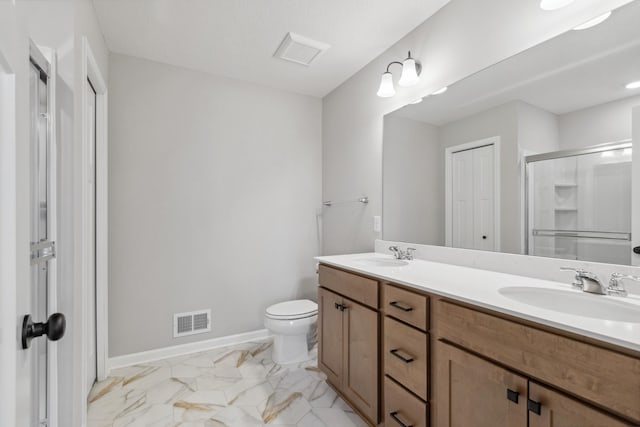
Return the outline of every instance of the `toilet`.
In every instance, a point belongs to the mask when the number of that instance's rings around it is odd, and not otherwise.
[[[282,365],[302,362],[309,360],[309,346],[315,338],[318,309],[316,302],[306,300],[295,300],[282,302],[268,307],[265,312],[264,325],[274,337],[272,356],[274,362]]]

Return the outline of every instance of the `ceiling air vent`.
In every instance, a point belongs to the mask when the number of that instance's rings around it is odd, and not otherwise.
[[[174,314],[174,337],[177,337],[208,332],[211,330],[211,323],[210,319],[211,315],[211,310],[202,310],[198,311]]]
[[[330,46],[326,44],[289,32],[285,37],[276,51],[274,56],[288,61],[307,66],[314,60]]]

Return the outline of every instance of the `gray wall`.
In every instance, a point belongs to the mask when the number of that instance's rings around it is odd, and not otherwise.
[[[640,105],[640,96],[635,96],[616,101],[603,104],[565,114],[559,116],[560,142],[560,149],[566,149],[579,148],[632,138],[632,108]]]
[[[438,138],[438,128],[428,124],[400,117],[387,116],[384,120],[383,191],[384,202],[383,213],[383,234],[386,239],[435,245],[443,245],[445,240],[444,231],[444,206],[443,159]]]
[[[370,204],[364,208],[326,210],[323,220],[323,246],[325,254],[370,251],[377,236],[372,227],[372,216],[382,214],[382,158],[383,116],[421,96],[453,83],[473,73],[557,35],[617,6],[628,3],[630,0],[608,1],[588,0],[576,2],[569,7],[549,13],[540,10],[537,2],[516,2],[508,0],[493,0],[487,3],[475,0],[454,0],[323,99],[323,199],[349,199],[364,195],[370,196]],[[376,97],[380,76],[389,62],[404,59],[407,50],[411,50],[414,57],[423,61],[425,69],[420,85],[410,88],[399,88],[396,97],[384,99]]]
[[[253,330],[261,329],[264,309],[275,302],[300,297],[314,297],[316,283],[313,256],[320,252],[316,215],[321,199],[321,100],[126,56],[112,55],[110,59],[110,246],[109,341],[110,357]],[[210,333],[176,339],[172,337],[172,313],[212,308],[212,329]]]

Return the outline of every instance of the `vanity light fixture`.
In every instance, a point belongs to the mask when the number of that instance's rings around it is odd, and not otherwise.
[[[396,93],[393,82],[393,75],[389,70],[392,64],[402,65],[402,73],[398,83],[400,86],[407,87],[412,86],[418,83],[422,68],[421,62],[411,57],[411,54],[409,50],[408,57],[402,62],[394,61],[388,64],[386,70],[382,75],[380,85],[377,94],[380,97],[392,97]]]
[[[626,89],[636,89],[640,88],[640,81],[634,81],[636,82],[632,82],[626,85]]]
[[[609,11],[580,25],[573,28],[575,30],[583,30],[591,28],[603,22],[611,16],[612,12],[610,11]]]
[[[549,11],[556,10],[567,6],[574,2],[574,0],[541,0],[540,3],[540,7],[542,10]]]

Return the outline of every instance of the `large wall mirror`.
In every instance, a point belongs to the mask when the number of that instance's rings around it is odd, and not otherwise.
[[[634,230],[640,230],[640,211],[632,212],[633,202],[640,206],[640,154],[633,151],[633,133],[640,136],[640,82],[640,66],[640,0],[613,11],[608,19],[594,27],[568,32],[451,85],[445,92],[424,97],[422,102],[408,105],[385,116],[383,151],[383,239],[389,240],[620,264],[640,264],[640,255],[634,255]]]

